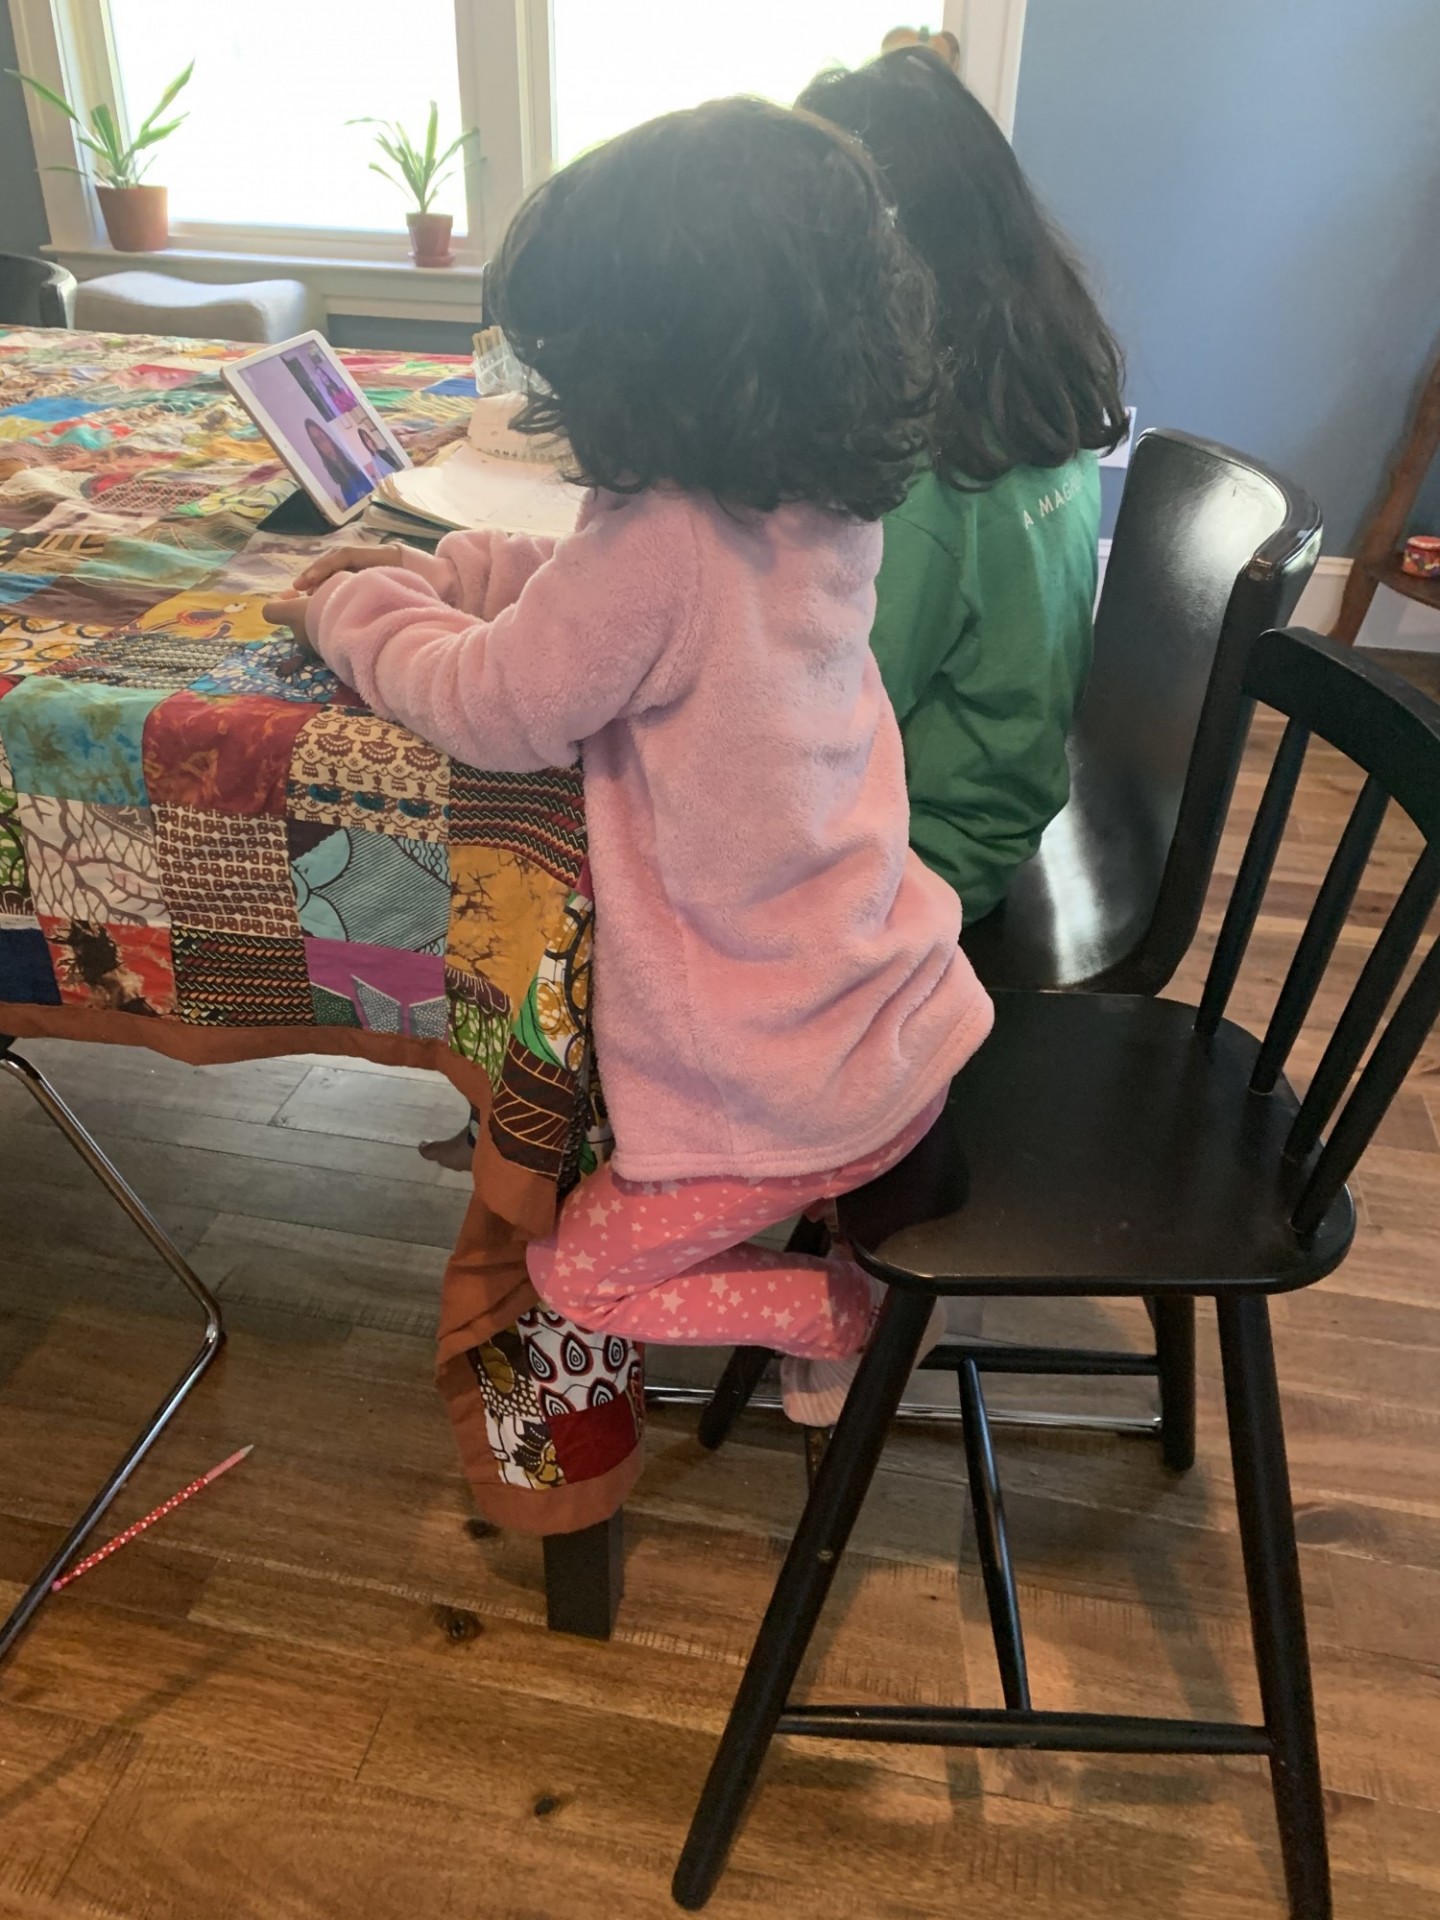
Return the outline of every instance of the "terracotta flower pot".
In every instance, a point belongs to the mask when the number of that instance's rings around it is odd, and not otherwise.
[[[96,184],[96,192],[112,248],[122,252],[151,252],[166,249],[169,239],[167,190],[164,186],[146,185],[118,188]]]
[[[417,266],[441,268],[453,265],[451,245],[452,216],[448,214],[412,212],[407,215],[413,261]]]

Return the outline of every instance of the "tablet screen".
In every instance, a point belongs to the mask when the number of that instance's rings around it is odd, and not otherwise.
[[[228,370],[231,384],[245,396],[266,430],[273,429],[287,444],[283,450],[290,465],[301,468],[309,489],[342,516],[368,496],[388,474],[407,464],[367,405],[317,339],[302,337],[267,355],[254,357]]]

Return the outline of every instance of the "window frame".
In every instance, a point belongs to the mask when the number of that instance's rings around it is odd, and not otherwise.
[[[307,280],[332,312],[473,317],[473,290],[481,267],[522,199],[553,167],[553,38],[550,0],[453,0],[462,118],[482,131],[465,160],[467,234],[456,242],[453,269],[417,269],[410,262],[405,234],[184,222],[172,227],[172,246],[164,255],[120,255],[109,248],[91,179],[43,169],[77,163],[69,123],[26,88],[26,101],[51,237],[49,252],[91,274],[117,264],[170,266],[202,280],[225,280],[268,265]],[[123,113],[108,0],[9,0],[19,67],[64,94],[84,114],[101,101]],[[942,19],[964,47],[964,77],[1008,134],[1013,121],[1026,0],[944,0]]]

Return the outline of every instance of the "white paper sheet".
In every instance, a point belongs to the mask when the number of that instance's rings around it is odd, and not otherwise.
[[[502,531],[563,536],[573,531],[583,498],[582,490],[560,480],[554,469],[516,461],[487,458],[463,441],[445,459],[388,476],[379,490],[380,497],[451,528],[491,528]]]

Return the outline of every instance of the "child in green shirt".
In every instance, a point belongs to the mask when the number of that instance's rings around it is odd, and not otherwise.
[[[900,227],[937,282],[947,378],[938,409],[935,468],[916,480],[906,501],[887,517],[872,644],[904,737],[913,847],[960,894],[967,924],[991,912],[1069,794],[1064,740],[1090,663],[1101,498],[1095,450],[1113,448],[1125,433],[1120,353],[1067,251],[1038,208],[1007,140],[955,74],[924,48],[904,48],[853,72],[826,73],[813,82],[797,104],[858,136],[876,160],[895,200]]]

